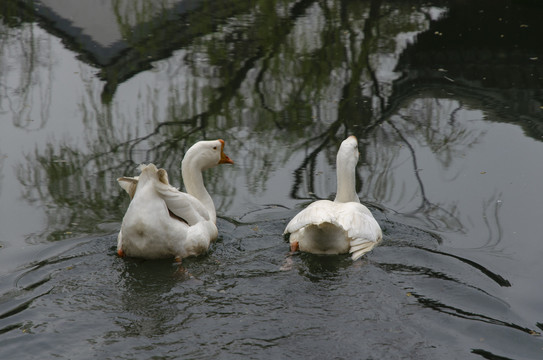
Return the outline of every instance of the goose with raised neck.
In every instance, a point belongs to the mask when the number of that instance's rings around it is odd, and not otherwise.
[[[201,141],[192,146],[187,152],[181,164],[186,193],[180,191],[169,184],[167,172],[163,169],[158,169],[154,164],[140,165],[141,175],[137,177],[122,177],[117,179],[122,188],[130,194],[131,201],[123,219],[118,237],[118,255],[151,259],[173,257],[178,261],[185,257],[204,253],[218,236],[215,207],[211,197],[204,185],[202,171],[220,164],[233,164],[232,160],[224,154],[224,141],[220,139],[212,141]]]
[[[337,187],[335,201],[323,200],[315,201],[296,215],[288,224],[283,234],[288,236],[292,253],[297,250],[318,254],[335,254],[350,253],[353,260],[357,259],[374,248],[382,239],[382,232],[379,225],[368,208],[361,203],[356,191],[356,166],[359,156],[356,136],[350,136],[341,143],[336,159]]]

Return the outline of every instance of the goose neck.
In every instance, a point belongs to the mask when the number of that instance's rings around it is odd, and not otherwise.
[[[340,161],[337,161],[337,190],[336,195],[335,202],[360,202],[360,201],[356,192],[356,186],[355,167],[351,167],[347,166]]]
[[[182,176],[184,185],[187,193],[193,196],[199,200],[208,210],[211,217],[215,223],[216,218],[216,214],[214,204],[212,199],[205,187],[203,179],[202,169],[199,168],[192,165],[190,161],[183,160],[182,165]]]

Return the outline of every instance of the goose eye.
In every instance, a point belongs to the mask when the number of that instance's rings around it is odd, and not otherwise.
[[[216,150],[217,148],[217,146],[215,146],[214,145],[213,150]]]

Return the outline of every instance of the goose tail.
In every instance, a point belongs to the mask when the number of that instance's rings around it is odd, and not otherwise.
[[[351,241],[349,253],[351,253],[351,257],[353,261],[357,260],[358,259],[366,253],[370,251],[375,247],[377,243],[373,241],[365,239],[355,239]]]

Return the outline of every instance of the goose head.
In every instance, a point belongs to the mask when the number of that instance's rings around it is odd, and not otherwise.
[[[235,163],[224,153],[224,148],[225,142],[221,139],[208,141],[200,141],[195,144],[188,150],[183,159],[182,164],[183,167],[187,165],[195,169],[204,170],[220,164],[231,164]]]
[[[353,169],[355,168],[359,158],[358,145],[357,140],[355,136],[350,136],[342,142],[337,154],[336,162],[339,169],[340,165],[346,169]]]
[[[337,189],[335,201],[338,202],[360,202],[356,190],[355,185],[356,181],[355,177],[356,167],[359,157],[358,146],[357,140],[355,136],[350,136],[342,142],[337,154],[336,162],[337,182]]]

